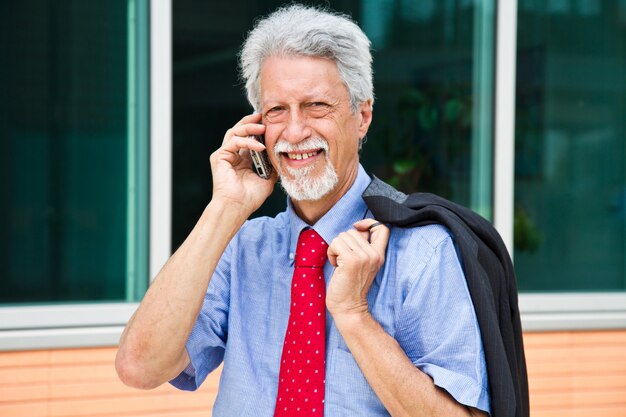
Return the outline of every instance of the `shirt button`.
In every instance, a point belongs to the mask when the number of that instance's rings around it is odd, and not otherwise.
[[[292,260],[294,259],[294,253],[289,253],[289,259]]]

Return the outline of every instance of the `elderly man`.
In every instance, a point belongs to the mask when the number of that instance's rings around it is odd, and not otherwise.
[[[459,259],[448,230],[440,225],[391,230],[373,219],[361,196],[371,180],[359,163],[359,149],[372,120],[373,95],[370,44],[363,32],[346,16],[293,4],[256,23],[241,51],[241,69],[255,114],[247,115],[226,132],[222,145],[210,158],[214,185],[212,198],[192,232],[159,273],[122,336],[115,366],[126,385],[150,389],[168,381],[182,389],[196,389],[211,371],[224,364],[213,416],[455,416],[488,415],[490,403],[487,376],[480,332]],[[287,209],[273,218],[247,219],[271,193],[277,178],[288,195]],[[251,168],[250,151],[266,151],[275,171],[269,179],[259,178]],[[265,146],[253,138],[264,134]]]

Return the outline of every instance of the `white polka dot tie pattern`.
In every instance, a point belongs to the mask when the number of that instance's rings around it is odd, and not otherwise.
[[[301,232],[297,245],[294,272],[292,280],[290,314],[281,360],[275,413],[275,417],[297,416],[302,417],[324,416],[324,408],[326,314],[325,299],[325,284],[323,267],[327,259],[327,245],[318,233],[310,228]]]

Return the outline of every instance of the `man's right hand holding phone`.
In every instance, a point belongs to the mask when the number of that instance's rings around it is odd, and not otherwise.
[[[142,302],[123,332],[115,363],[121,378],[129,385],[145,388],[154,388],[179,375],[191,362],[185,346],[203,303],[208,284],[219,260],[232,237],[253,212],[263,203],[272,192],[277,179],[276,172],[267,179],[261,179],[251,168],[250,148],[261,152],[266,148],[252,136],[265,134],[265,126],[261,124],[261,115],[253,114],[243,118],[226,133],[221,147],[210,156],[213,179],[213,196],[202,215],[189,235],[160,271],[149,288]]]
[[[211,155],[210,159],[213,182],[213,200],[221,200],[233,209],[239,209],[246,218],[262,205],[272,192],[278,176],[274,171],[267,180],[259,177],[253,168],[249,150],[261,152],[265,150],[265,146],[253,137],[257,135],[263,135],[265,131],[265,126],[261,124],[261,114],[253,114],[244,117],[225,134],[222,146]]]

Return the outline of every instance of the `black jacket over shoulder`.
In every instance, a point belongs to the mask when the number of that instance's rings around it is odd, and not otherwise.
[[[432,194],[420,193],[405,195],[373,176],[373,181],[363,194],[364,200],[377,220],[398,227],[414,227],[432,224],[442,224],[448,228],[458,249],[480,329],[485,354],[491,399],[491,417],[527,417],[529,413],[528,384],[518,303],[517,285],[511,259],[500,236],[491,223],[469,209]]]

